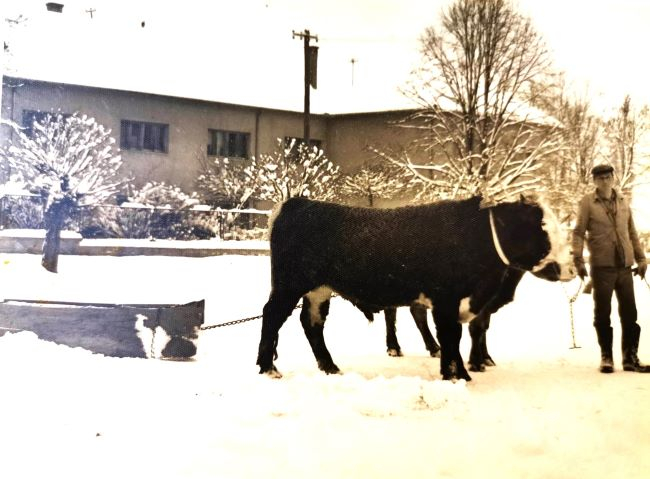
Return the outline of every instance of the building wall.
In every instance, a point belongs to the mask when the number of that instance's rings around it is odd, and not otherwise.
[[[79,112],[93,117],[101,124],[111,129],[119,148],[121,120],[130,120],[169,124],[168,153],[124,149],[122,153],[125,174],[134,174],[136,187],[152,179],[178,185],[186,191],[192,191],[200,169],[199,157],[206,157],[210,128],[250,133],[249,156],[270,153],[276,146],[277,138],[288,136],[303,137],[303,115],[298,113],[161,96],[132,92],[5,78],[3,84],[2,117],[21,125],[23,110],[52,111],[66,113]],[[326,148],[327,118],[314,115],[311,120],[311,138],[322,140]],[[5,143],[12,138],[12,130],[4,125],[0,133],[0,142]]]
[[[337,115],[329,117],[327,134],[328,156],[339,165],[344,172],[353,172],[359,169],[366,161],[371,162],[378,157],[368,148],[372,147],[386,153],[397,153],[412,145],[418,134],[416,130],[403,128],[400,124],[412,111],[392,111],[390,112],[366,113],[343,115]],[[427,159],[417,153],[417,149],[409,152],[412,158],[423,162]]]

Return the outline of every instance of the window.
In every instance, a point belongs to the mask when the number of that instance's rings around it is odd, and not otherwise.
[[[248,149],[250,133],[237,132],[209,129],[209,134],[208,155],[224,157],[244,158],[248,158]]]
[[[22,122],[23,130],[26,135],[30,137],[33,135],[33,126],[34,122],[43,123],[49,118],[55,120],[59,114],[65,119],[71,116],[71,114],[58,113],[46,112],[31,110],[23,110],[22,118]]]
[[[165,124],[125,120],[121,120],[121,138],[120,145],[122,149],[133,149],[167,153],[168,149],[168,138],[169,126]]]

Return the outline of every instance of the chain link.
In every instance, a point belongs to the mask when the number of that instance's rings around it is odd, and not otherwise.
[[[563,283],[562,288],[567,299],[569,303],[570,321],[572,341],[572,345],[571,349],[576,349],[581,347],[576,344],[575,334],[574,317],[574,310],[573,306],[579,295],[583,289],[584,281],[582,277],[580,277],[580,284],[576,292],[573,296],[569,296],[569,295]]]
[[[236,320],[226,322],[212,325],[202,326],[198,329],[202,330],[208,330],[240,324],[251,321],[259,319],[263,317],[263,315],[259,315]],[[295,306],[294,310],[301,309],[302,307],[302,303]]]

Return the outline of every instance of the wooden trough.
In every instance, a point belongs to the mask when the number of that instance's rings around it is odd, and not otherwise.
[[[113,304],[15,300],[8,299],[0,304],[0,336],[9,332],[32,331],[41,339],[73,347],[80,347],[106,356],[151,358],[188,359],[197,353],[196,340],[204,319],[205,300],[181,304]]]

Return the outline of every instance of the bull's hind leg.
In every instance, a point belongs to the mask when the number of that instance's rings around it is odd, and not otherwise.
[[[271,295],[263,310],[263,320],[260,343],[258,353],[257,363],[260,367],[260,374],[267,374],[276,377],[282,377],[278,371],[273,363],[274,357],[277,357],[277,347],[279,330],[293,310],[300,298],[300,294],[291,294],[283,292],[272,291]]]
[[[330,302],[329,299],[331,292],[328,288],[320,288],[311,292],[303,297],[303,304],[300,319],[306,336],[309,342],[319,368],[328,374],[335,374],[340,372],[339,368],[334,363],[325,343],[323,331],[324,331],[324,325],[329,309]]]
[[[384,312],[386,327],[386,338],[387,352],[389,356],[397,357],[402,356],[401,348],[398,342],[396,335],[396,308],[386,308]]]
[[[441,374],[444,380],[450,380],[456,378],[470,381],[471,379],[466,369],[461,355],[459,350],[459,346],[462,335],[462,326],[458,319],[458,314],[459,302],[451,303],[443,303],[434,304],[434,319],[441,348],[441,355],[440,366]]]
[[[427,309],[425,306],[418,303],[413,303],[410,307],[410,311],[413,317],[417,327],[420,332],[426,347],[432,357],[440,357],[440,347],[433,337],[427,323]]]

